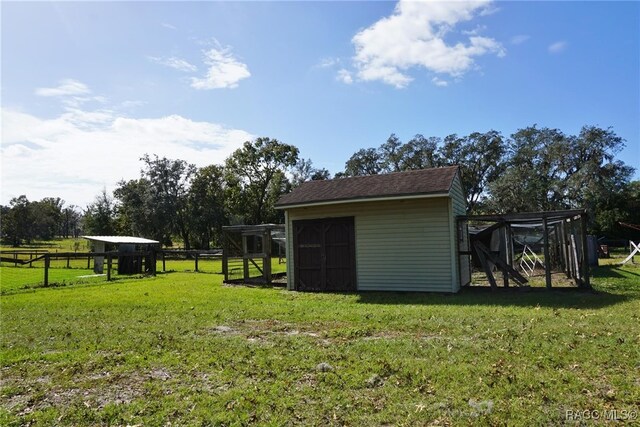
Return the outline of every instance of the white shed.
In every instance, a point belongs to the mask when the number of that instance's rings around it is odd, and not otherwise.
[[[278,200],[276,207],[285,211],[285,227],[287,246],[287,273],[289,289],[317,291],[413,291],[456,292],[470,281],[470,264],[468,255],[459,255],[458,251],[468,251],[467,233],[456,229],[456,216],[466,214],[466,203],[461,184],[459,168],[455,166],[368,176],[306,182]]]

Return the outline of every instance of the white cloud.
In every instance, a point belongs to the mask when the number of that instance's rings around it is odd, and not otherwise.
[[[548,52],[552,54],[558,54],[562,52],[566,49],[568,45],[567,42],[563,41],[557,41],[548,46]]]
[[[146,153],[177,159],[183,159],[200,167],[222,162],[245,141],[253,139],[252,135],[242,130],[230,129],[216,123],[196,121],[177,115],[155,118],[132,118],[120,115],[109,109],[90,111],[69,109],[58,117],[45,119],[23,112],[2,108],[2,138],[1,157],[2,203],[6,204],[11,198],[25,193],[31,201],[51,196],[60,197],[70,203],[85,207],[104,186],[111,192],[119,180],[138,178],[141,165],[138,159]]]
[[[444,87],[448,86],[448,81],[443,80],[436,76],[437,77],[433,77],[431,81],[432,81],[433,84],[440,87]]]
[[[353,78],[351,72],[345,69],[340,69],[337,74],[336,79],[346,84],[352,84],[353,82]]]
[[[91,92],[87,85],[79,81],[72,79],[64,79],[60,81],[58,87],[48,88],[39,88],[35,90],[35,94],[39,96],[47,97],[62,96],[83,95],[91,93]]]
[[[510,40],[510,43],[514,45],[518,45],[523,43],[529,40],[531,36],[527,35],[515,35],[517,36],[513,36]]]
[[[478,14],[495,12],[495,8],[490,10],[491,2],[486,0],[477,1],[430,2],[401,0],[397,5],[392,15],[384,18],[356,34],[352,39],[356,52],[353,59],[357,70],[357,78],[366,81],[378,80],[399,88],[407,86],[413,79],[405,73],[412,67],[423,68],[434,73],[447,74],[458,78],[474,66],[474,58],[491,53],[504,57],[505,51],[501,44],[492,38],[476,36],[469,37],[466,43],[462,42],[449,43],[444,39],[458,23],[472,20]]]
[[[482,33],[488,29],[485,25],[479,25],[474,28],[475,29],[469,30],[464,30],[463,29],[462,34],[472,36],[478,35]]]
[[[324,68],[330,68],[339,65],[341,61],[340,60],[339,58],[334,58],[328,57],[326,58],[322,58],[317,65],[317,67]]]
[[[197,71],[197,67],[194,65],[183,59],[175,57],[164,58],[160,57],[149,57],[150,60],[159,64],[182,71],[187,72],[193,72]]]
[[[224,48],[217,46],[204,52],[205,57],[204,61],[208,68],[206,75],[202,78],[191,78],[191,85],[193,88],[203,90],[225,88],[233,88],[237,87],[240,80],[250,77],[251,75],[246,64],[238,61],[231,52],[230,48]]]
[[[172,30],[178,30],[176,29],[178,28],[173,25],[168,23],[162,22],[160,25],[165,28]]]

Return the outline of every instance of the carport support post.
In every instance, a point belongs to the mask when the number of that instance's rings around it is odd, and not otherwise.
[[[543,219],[543,225],[544,247],[544,255],[545,273],[546,289],[552,289],[551,272],[550,258],[549,243],[549,237],[548,222],[546,216]]]
[[[587,236],[587,217],[586,213],[580,214],[581,224],[581,234],[582,254],[582,258],[581,273],[582,277],[581,286],[586,288],[590,288],[589,267],[588,247]]]
[[[104,264],[103,266],[104,260],[104,255],[94,255],[94,273],[99,274],[103,274]],[[105,253],[105,243],[101,241],[94,241],[94,251],[97,253]]]

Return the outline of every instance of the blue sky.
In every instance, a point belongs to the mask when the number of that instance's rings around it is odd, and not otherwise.
[[[441,136],[497,129],[505,135],[530,125],[554,127],[575,135],[584,124],[611,128],[628,142],[619,158],[639,169],[640,161],[640,3],[632,2],[161,2],[2,2],[2,198],[2,204],[24,193],[31,200],[57,196],[84,208],[103,188],[112,191],[119,180],[137,178],[141,165],[139,158],[146,153],[187,160],[200,166],[221,162],[245,140],[265,135],[299,147],[302,156],[334,173],[343,169],[345,161],[360,148],[379,146],[394,132],[405,142],[414,135]]]

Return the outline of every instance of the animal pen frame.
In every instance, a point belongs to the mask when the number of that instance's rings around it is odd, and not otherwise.
[[[590,288],[589,271],[589,262],[586,224],[587,216],[585,210],[565,210],[560,211],[521,213],[498,215],[457,216],[457,229],[460,243],[459,256],[471,256],[472,265],[485,275],[492,289],[498,286],[495,273],[501,273],[504,287],[509,287],[511,280],[519,286],[528,286],[532,277],[544,274],[544,283],[549,290],[555,284],[569,281],[582,288]]]
[[[284,274],[272,271],[272,261],[276,256],[279,265],[285,262],[285,240],[284,225],[270,224],[248,225],[227,226],[223,227],[223,254],[222,265],[225,283],[271,283],[274,277]]]

